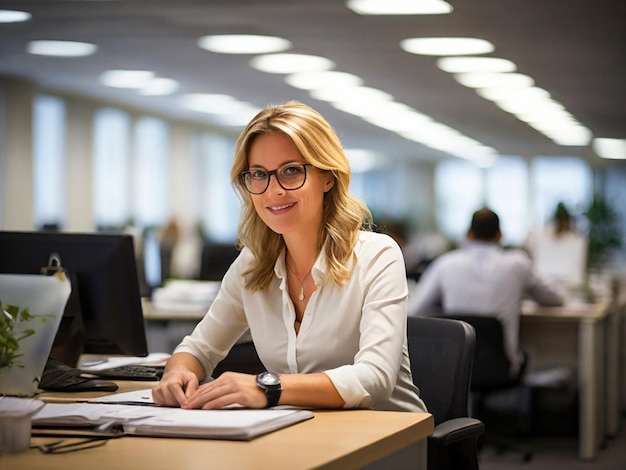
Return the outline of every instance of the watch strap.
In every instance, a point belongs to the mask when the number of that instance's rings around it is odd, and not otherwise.
[[[281,396],[282,388],[266,388],[265,391],[267,402],[266,408],[269,408],[277,405]]]

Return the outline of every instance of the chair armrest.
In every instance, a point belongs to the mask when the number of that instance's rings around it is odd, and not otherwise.
[[[428,438],[430,442],[438,446],[446,446],[459,441],[471,438],[476,438],[484,433],[485,429],[484,423],[477,419],[469,417],[461,417],[448,420],[441,423],[435,427],[432,435]]]

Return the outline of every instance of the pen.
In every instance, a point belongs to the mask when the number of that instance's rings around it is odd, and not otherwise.
[[[101,404],[107,404],[126,405],[149,406],[153,407],[157,407],[166,406],[164,405],[157,404],[153,402],[134,401],[130,400],[125,400],[127,401],[108,401],[96,402],[94,403]]]

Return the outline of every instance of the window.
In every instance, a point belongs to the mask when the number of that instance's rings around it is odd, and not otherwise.
[[[66,194],[65,128],[66,122],[65,115],[66,111],[64,101],[57,97],[46,95],[37,95],[34,100],[33,109],[34,195],[34,223],[36,228],[62,228],[66,220],[67,211],[66,202]]]
[[[590,202],[592,191],[592,172],[586,163],[579,158],[553,157],[538,157],[533,160],[530,168],[524,159],[516,157],[500,157],[494,166],[483,170],[478,169],[469,162],[450,160],[439,163],[435,173],[436,197],[438,209],[437,214],[441,231],[446,235],[457,240],[463,238],[469,225],[472,212],[484,205],[488,206],[500,216],[503,238],[502,243],[508,245],[522,245],[526,242],[531,231],[543,227],[552,216],[558,202],[564,202],[574,215],[581,212]]]
[[[352,174],[351,185],[350,190],[353,196],[357,198],[366,204],[375,217],[381,217],[385,215],[385,210],[390,207],[388,195],[385,191],[385,183],[386,175],[380,170],[372,170],[374,171],[356,172]]]
[[[169,128],[163,120],[150,117],[145,117],[138,120],[134,129],[134,146],[132,172],[132,215],[136,226],[142,228],[165,225],[169,212],[169,181],[168,177],[169,163]]]
[[[413,168],[395,166],[390,168],[377,168],[366,171],[353,171],[350,190],[353,195],[366,204],[376,219],[389,220],[402,218],[407,214],[416,212],[416,207],[420,201],[410,199],[407,195],[415,194],[415,179],[420,177],[412,172]]]
[[[533,199],[532,214],[534,228],[541,228],[551,219],[558,203],[563,202],[574,217],[582,212],[591,203],[593,187],[593,177],[591,169],[582,159],[573,157],[537,157],[531,163],[531,175]]]
[[[120,110],[106,108],[97,111],[94,120],[93,138],[94,152],[93,178],[94,184],[93,194],[94,208],[94,220],[97,227],[102,228],[123,228],[129,221],[130,215],[129,152],[130,117]]]
[[[225,136],[209,133],[196,134],[194,142],[194,173],[195,177],[194,186],[194,199],[198,204],[196,211],[201,222],[205,236],[212,241],[221,242],[234,242],[237,237],[237,229],[240,211],[240,202],[231,184],[230,173],[234,151],[234,140]]]
[[[514,157],[500,157],[494,166],[485,171],[486,182],[486,204],[499,215],[503,236],[502,243],[506,245],[524,245],[529,229],[529,200],[528,165],[523,159]]]
[[[437,218],[440,229],[447,237],[457,241],[463,240],[469,226],[472,214],[484,204],[483,187],[483,178],[480,169],[471,163],[459,160],[446,160],[437,165],[435,172],[435,189],[437,208]]]

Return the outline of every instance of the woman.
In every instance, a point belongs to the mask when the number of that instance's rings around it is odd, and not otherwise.
[[[231,179],[243,202],[239,236],[243,250],[224,276],[220,291],[205,317],[175,350],[153,395],[157,403],[192,408],[214,409],[236,403],[251,408],[261,408],[278,404],[325,408],[370,408],[383,410],[426,411],[412,382],[406,342],[406,310],[407,288],[404,263],[400,249],[390,236],[363,230],[371,226],[371,214],[365,206],[349,194],[350,169],[339,140],[331,127],[316,111],[298,102],[289,102],[281,105],[268,107],[252,119],[237,141]],[[248,328],[260,358],[269,372],[257,376],[226,371],[215,380],[201,383]]]

